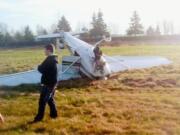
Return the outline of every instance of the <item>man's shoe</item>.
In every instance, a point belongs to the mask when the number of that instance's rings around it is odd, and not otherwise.
[[[33,121],[33,123],[36,123],[42,121],[42,119],[35,118]]]
[[[51,115],[49,116],[53,119],[55,119],[59,116],[57,115]]]

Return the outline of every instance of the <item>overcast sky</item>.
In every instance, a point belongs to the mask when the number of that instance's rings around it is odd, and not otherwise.
[[[180,33],[180,0],[0,0],[0,23],[6,23],[10,29],[21,29],[28,24],[34,31],[37,25],[41,25],[46,28],[50,29],[51,25],[56,23],[58,19],[64,14],[68,20],[73,28],[73,31],[77,29],[79,25],[83,25],[88,26],[91,20],[93,12],[97,12],[100,8],[103,13],[104,13],[104,17],[105,21],[111,28],[114,33],[119,33],[123,34],[128,27],[128,24],[133,11],[136,10],[141,17],[141,21],[146,29],[150,24],[154,26],[157,24],[162,25],[163,21],[165,20],[173,23],[175,27],[175,32]]]

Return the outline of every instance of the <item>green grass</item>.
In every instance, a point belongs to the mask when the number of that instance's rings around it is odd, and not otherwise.
[[[27,123],[32,120],[36,113],[39,95],[38,92],[38,86],[21,86],[13,88],[0,88],[0,112],[5,116],[5,123],[0,125],[0,135],[32,135],[36,134],[69,135],[83,135],[94,134],[99,135],[103,134],[126,135],[180,135],[180,90],[180,46],[165,45],[163,46],[152,46],[140,45],[138,46],[103,47],[103,52],[109,55],[152,55],[165,56],[174,62],[171,65],[147,69],[126,71],[118,74],[106,81],[95,81],[91,82],[87,80],[81,80],[62,82],[58,88],[55,98],[56,98],[59,117],[58,119],[52,120],[48,117],[49,111],[47,106],[46,110],[46,114],[43,122],[31,125]],[[27,49],[11,51],[5,50],[0,51],[0,72],[1,74],[27,70],[32,68],[44,59],[43,52],[40,48],[37,49]],[[61,55],[68,54],[66,52]]]
[[[28,48],[24,49],[8,50],[0,50],[0,74],[13,73],[23,71],[30,70],[32,69],[42,62],[42,61],[45,57],[43,48],[33,48],[29,49]],[[60,56],[69,54],[68,53],[67,50],[65,51],[63,51],[61,55],[58,53],[56,53]]]

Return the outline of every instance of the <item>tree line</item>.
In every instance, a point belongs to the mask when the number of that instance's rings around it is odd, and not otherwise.
[[[34,41],[34,35],[29,26],[24,27],[22,31],[20,32],[21,31],[17,31],[13,34],[8,31],[6,27],[6,26],[1,24],[0,27],[0,46],[3,47],[9,46],[12,45],[17,46],[15,45],[21,44],[25,44],[23,45],[28,44],[26,45],[30,44],[30,42]]]
[[[153,26],[149,26],[146,31],[145,29],[144,31],[144,28],[140,21],[141,21],[141,20],[137,12],[135,11],[134,10],[132,17],[130,18],[130,22],[129,27],[126,32],[128,34],[126,35],[135,36],[139,35],[154,36],[158,36],[163,34],[164,35],[173,35],[174,33],[174,27],[172,22],[170,22],[164,21],[163,24],[163,32],[160,31],[160,28],[158,24],[155,28]]]
[[[73,30],[72,29],[69,22],[64,15],[58,20],[57,24],[54,24],[51,29],[51,32],[50,32],[41,26],[39,25],[37,26],[36,31],[36,35],[33,32],[29,26],[28,25],[23,28],[23,30],[14,32],[9,32],[6,25],[0,24],[0,47],[13,46],[30,46],[36,44],[34,40],[34,37],[37,35],[44,35],[50,33],[57,33],[61,31],[69,32]],[[81,28],[80,37],[87,40],[91,40],[95,41],[100,40],[104,35],[109,37],[110,33],[108,27],[103,18],[103,14],[100,10],[96,13],[93,13],[92,17],[91,26],[90,28],[85,27]],[[127,36],[136,36],[140,35],[155,36],[160,35],[163,33],[160,31],[160,27],[158,25],[154,28],[153,26],[149,26],[147,30],[144,30],[144,28],[142,24],[141,25],[141,21],[140,17],[136,11],[134,11],[132,16],[130,20],[129,26],[126,32]],[[169,34],[173,34],[173,25],[172,23],[164,22],[163,25],[164,32],[163,34],[168,35]]]

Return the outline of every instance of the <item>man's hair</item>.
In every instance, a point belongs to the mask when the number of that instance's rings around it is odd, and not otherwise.
[[[45,46],[45,49],[48,50],[53,53],[55,52],[55,48],[53,44],[49,44]]]

